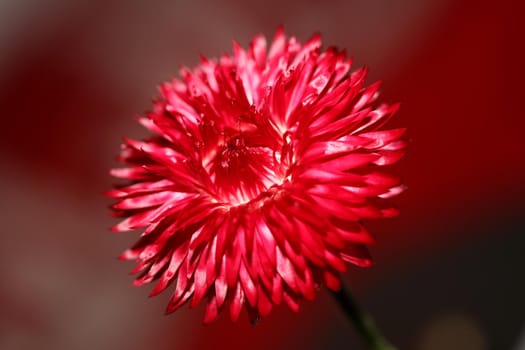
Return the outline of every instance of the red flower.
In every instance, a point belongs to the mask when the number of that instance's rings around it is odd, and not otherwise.
[[[114,188],[108,194],[118,201],[112,207],[117,215],[126,218],[112,229],[122,231],[146,228],[138,242],[120,257],[139,261],[134,273],[141,273],[133,284],[142,285],[156,280],[152,295],[157,295],[173,282],[175,291],[166,310],[170,313],[189,301],[191,308],[206,299],[205,323],[214,320],[222,309],[228,307],[233,320],[237,319],[242,308],[246,308],[252,320],[267,315],[275,304],[285,303],[296,312],[302,299],[314,300],[316,288],[323,284],[333,291],[340,288],[339,273],[346,270],[346,262],[360,266],[369,266],[371,262],[367,247],[373,240],[361,224],[362,219],[389,217],[397,213],[385,200],[402,191],[397,179],[380,171],[381,167],[395,162],[404,154],[405,142],[399,139],[405,130],[377,130],[398,110],[398,105],[375,104],[379,83],[364,87],[366,69],[362,68],[350,73],[351,62],[344,53],[332,47],[321,53],[321,38],[316,34],[302,46],[294,37],[288,38],[279,29],[268,51],[263,36],[255,37],[246,51],[234,43],[234,53],[215,60],[202,59],[202,63],[192,70],[182,69],[181,78],[160,85],[160,96],[154,103],[153,111],[138,120],[155,135],[144,141],[126,139],[119,159],[128,167],[111,170],[114,176],[132,181],[130,185]]]

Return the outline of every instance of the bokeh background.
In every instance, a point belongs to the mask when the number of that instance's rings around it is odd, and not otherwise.
[[[148,109],[158,83],[176,74],[181,65],[196,65],[200,53],[213,57],[230,50],[232,38],[244,45],[259,31],[271,37],[279,24],[284,24],[287,32],[303,40],[320,30],[326,44],[344,47],[355,57],[356,67],[365,64],[371,68],[369,83],[382,78],[382,100],[402,102],[402,107],[392,125],[409,127],[411,142],[409,154],[395,169],[410,189],[397,200],[403,215],[393,220],[368,223],[378,242],[372,249],[377,265],[365,270],[351,268],[346,277],[355,295],[372,314],[387,336],[402,349],[525,349],[525,227],[524,223],[525,165],[523,94],[524,73],[522,12],[517,1],[423,0],[322,1],[310,0],[222,1],[26,0],[0,0],[0,104],[2,132],[0,136],[0,212],[3,218],[0,239],[0,349],[157,349],[253,349],[361,349],[361,343],[326,291],[322,289],[314,303],[306,302],[298,315],[280,306],[256,327],[250,327],[245,316],[235,324],[225,315],[213,325],[202,327],[203,307],[163,316],[169,293],[148,300],[149,287],[133,288],[128,274],[134,264],[116,261],[115,257],[136,238],[134,234],[109,234],[106,229],[116,222],[107,215],[110,202],[101,195],[114,182],[106,172],[112,165],[122,136],[143,137],[145,133],[132,118]]]

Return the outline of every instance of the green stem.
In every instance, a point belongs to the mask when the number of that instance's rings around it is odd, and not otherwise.
[[[352,321],[359,334],[360,334],[370,350],[395,350],[396,348],[391,345],[382,335],[369,315],[362,311],[358,305],[357,305],[348,289],[343,284],[341,288],[338,292],[331,292],[337,301],[347,317]]]

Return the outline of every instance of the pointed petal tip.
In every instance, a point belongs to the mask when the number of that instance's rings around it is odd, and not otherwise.
[[[383,80],[378,80],[370,84],[369,88],[374,88],[374,90],[376,90],[376,94],[380,93],[377,90],[379,90],[379,89],[383,84]]]
[[[252,45],[258,41],[262,40],[266,40],[266,39],[265,35],[261,32],[259,32],[255,34],[250,42],[249,46],[250,45]]]
[[[239,43],[235,38],[233,41],[232,39],[232,45],[234,52],[240,51],[244,49],[242,47]]]
[[[134,253],[129,249],[128,249],[123,252],[116,258],[119,260],[132,260],[136,258],[136,254]]]
[[[108,228],[108,231],[115,233],[118,233],[123,232],[118,226],[120,225],[114,225],[116,226],[112,226]]]
[[[354,71],[352,74],[359,75],[361,75],[363,78],[367,76],[370,70],[370,69],[367,65],[363,65],[363,66]]]
[[[163,283],[162,282],[162,276],[161,279],[155,286],[148,295],[149,298],[159,295],[161,292],[165,290],[168,285],[169,282]]]
[[[142,286],[148,282],[145,282],[142,278],[138,278],[136,279],[132,282],[132,284],[133,286],[138,287]]]
[[[106,190],[102,192],[99,192],[99,195],[106,197],[113,198],[119,191],[115,189],[109,189],[111,190]],[[107,172],[111,175],[110,171]]]
[[[390,104],[388,107],[388,113],[392,116],[396,113],[397,113],[401,106],[401,103],[399,102],[395,102],[397,103]]]
[[[306,42],[305,45],[315,43],[319,43],[319,45],[322,41],[322,33],[319,31],[315,31]]]
[[[209,62],[208,58],[202,53],[199,53],[199,58],[201,62],[205,64]]]
[[[371,267],[373,265],[373,261],[369,259],[364,259],[366,260],[361,260],[360,262],[355,265],[358,265],[359,267],[368,268],[366,267]]]
[[[350,263],[356,266],[364,268],[371,267],[373,264],[373,260],[370,258],[364,258],[352,256],[344,254],[343,255],[343,259],[349,263]]]

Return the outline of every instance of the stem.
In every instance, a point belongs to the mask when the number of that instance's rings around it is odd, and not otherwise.
[[[356,329],[367,345],[370,350],[395,350],[396,348],[391,345],[382,335],[370,316],[361,310],[359,306],[357,305],[348,289],[343,283],[340,290],[332,293],[347,317],[352,321]]]

